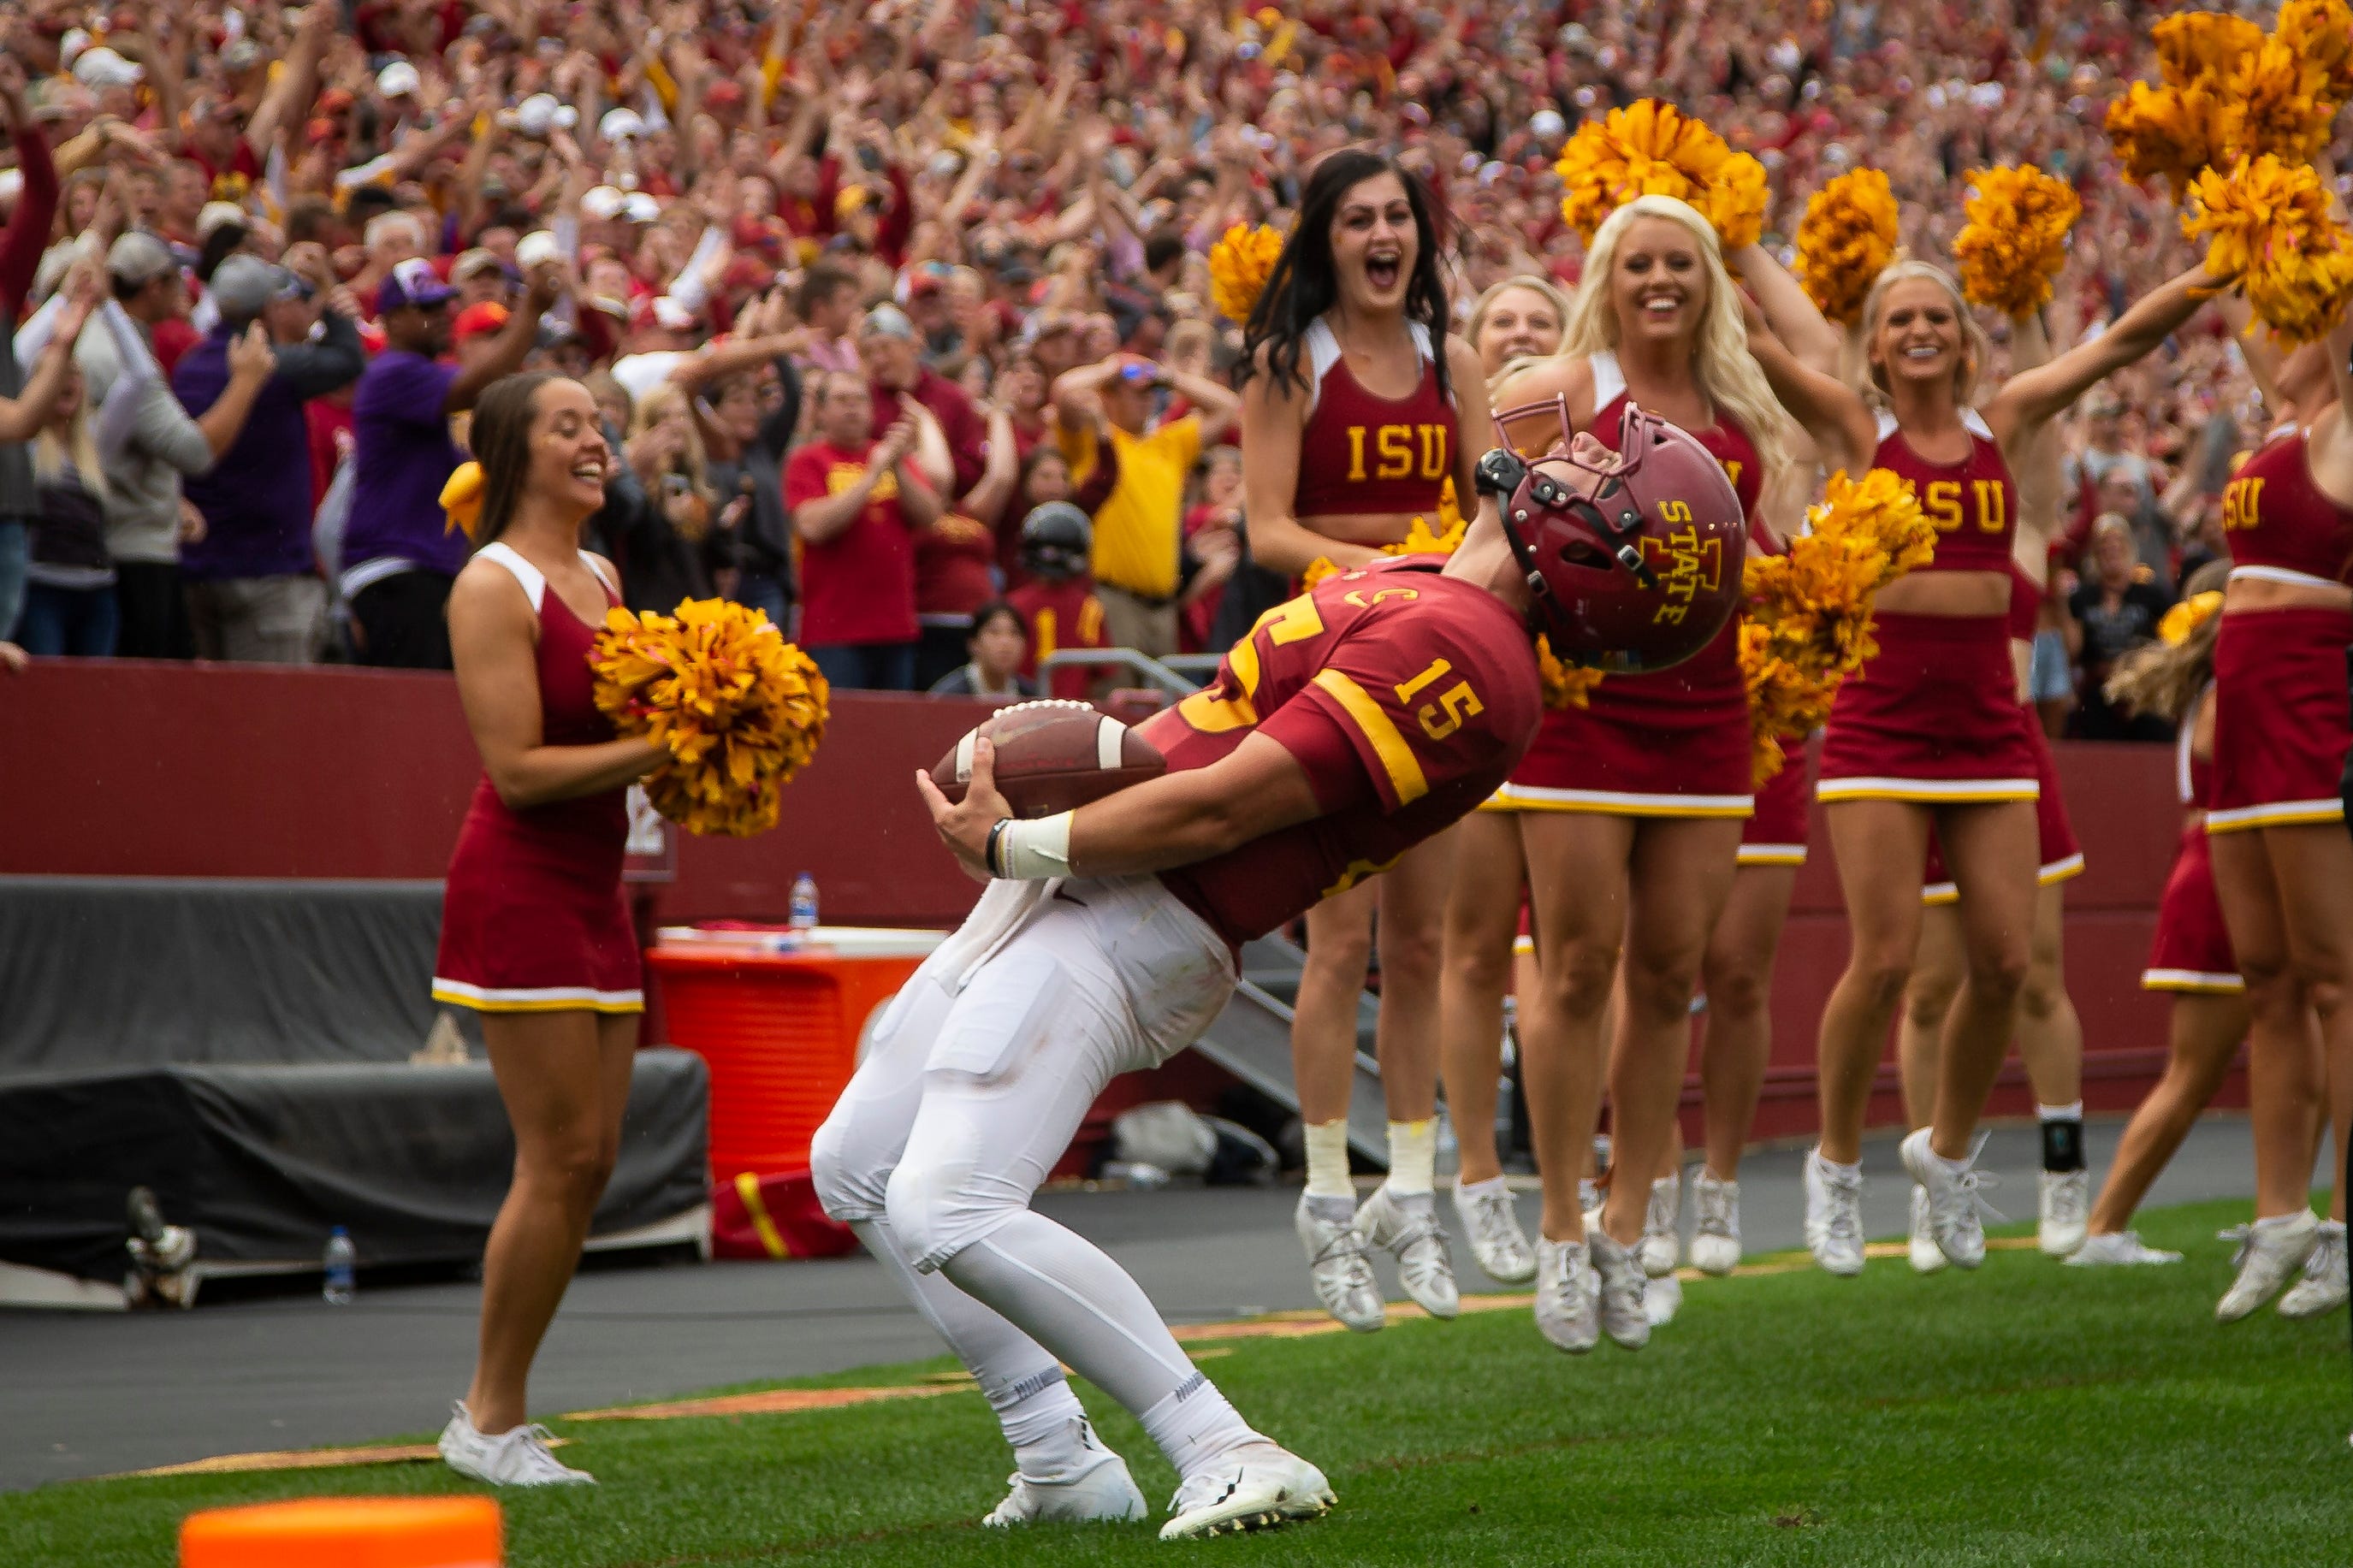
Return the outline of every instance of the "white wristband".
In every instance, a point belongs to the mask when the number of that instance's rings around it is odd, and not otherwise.
[[[999,837],[996,855],[998,875],[1006,879],[1032,880],[1070,877],[1070,839],[1073,813],[1067,811],[1045,819],[1007,822]]]

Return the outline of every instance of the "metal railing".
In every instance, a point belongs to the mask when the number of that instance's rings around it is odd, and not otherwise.
[[[1217,668],[1222,656],[1207,654],[1179,655],[1158,660],[1132,648],[1117,647],[1100,649],[1060,649],[1039,661],[1040,688],[1050,685],[1046,678],[1059,668],[1113,667],[1136,678],[1136,684],[1154,688],[1179,700],[1202,688]]]

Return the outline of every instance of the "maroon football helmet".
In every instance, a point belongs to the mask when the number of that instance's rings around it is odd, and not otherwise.
[[[1602,469],[1575,456],[1566,399],[1556,397],[1494,413],[1502,446],[1486,453],[1478,468],[1478,489],[1497,495],[1506,536],[1527,581],[1556,658],[1617,675],[1656,672],[1692,658],[1717,635],[1740,598],[1747,532],[1741,504],[1721,464],[1689,432],[1627,403],[1618,434],[1619,467]],[[1513,422],[1548,413],[1558,418],[1562,440],[1533,462],[1518,457],[1503,431]]]

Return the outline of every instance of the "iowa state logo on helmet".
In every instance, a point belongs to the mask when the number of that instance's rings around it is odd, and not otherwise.
[[[1651,673],[1683,662],[1707,646],[1724,627],[1737,603],[1747,540],[1745,514],[1736,492],[1718,460],[1687,432],[1628,403],[1621,417],[1614,462],[1596,439],[1578,452],[1564,398],[1557,397],[1494,414],[1504,445],[1486,454],[1478,467],[1479,489],[1498,497],[1505,530],[1556,658],[1614,674]],[[1556,416],[1562,437],[1544,457],[1527,462],[1511,449],[1506,426],[1549,412]]]

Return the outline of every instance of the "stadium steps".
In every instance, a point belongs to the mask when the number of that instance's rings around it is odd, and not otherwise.
[[[1242,956],[1242,978],[1231,999],[1194,1048],[1261,1094],[1295,1112],[1297,1109],[1290,1048],[1293,1005],[1305,953],[1299,946],[1278,937],[1246,943]],[[1348,1120],[1351,1150],[1376,1169],[1387,1169],[1386,1110],[1373,1046],[1378,1003],[1369,993],[1359,997],[1358,1042]]]

